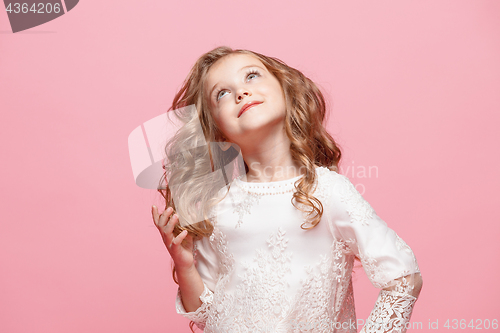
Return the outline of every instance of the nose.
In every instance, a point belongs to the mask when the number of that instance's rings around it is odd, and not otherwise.
[[[243,88],[239,90],[237,94],[237,98],[238,102],[242,100],[243,98],[247,96],[251,96],[251,93]]]

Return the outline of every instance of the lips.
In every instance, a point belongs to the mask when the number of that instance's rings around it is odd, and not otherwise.
[[[255,102],[250,102],[245,104],[241,109],[238,115],[239,118],[246,110],[247,110],[251,107],[262,103],[263,102],[253,101]]]

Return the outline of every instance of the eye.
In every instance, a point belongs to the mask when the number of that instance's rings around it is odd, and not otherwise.
[[[252,69],[254,70],[249,70],[251,71],[247,72],[247,79],[251,77],[256,77],[260,76],[260,73],[256,70]]]
[[[220,98],[221,96],[221,93],[226,92],[223,90],[218,90],[216,94],[215,94],[217,102]]]

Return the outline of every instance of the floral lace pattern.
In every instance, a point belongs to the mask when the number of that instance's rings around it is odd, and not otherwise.
[[[321,256],[317,263],[305,267],[306,278],[300,280],[301,287],[294,299],[286,296],[287,278],[291,273],[290,268],[292,252],[287,251],[286,231],[279,228],[267,238],[268,249],[257,249],[252,263],[243,263],[244,273],[239,275],[242,282],[237,286],[234,294],[224,293],[218,284],[213,300],[214,308],[207,314],[209,325],[205,328],[210,332],[229,332],[228,328],[242,332],[330,332],[339,320],[354,323],[355,318],[351,276],[354,258],[345,242],[340,240],[333,242],[329,253]],[[226,243],[224,234],[218,230],[212,241],[220,247]]]
[[[255,259],[257,266],[252,268],[250,263],[244,264],[245,273],[241,274],[242,283],[238,285],[235,293],[224,292],[234,269],[234,261],[227,251],[225,235],[216,226],[211,242],[220,250],[220,260],[225,263],[225,268],[221,275],[214,294],[212,311],[208,313],[207,320],[208,324],[205,331],[212,332],[229,332],[237,328],[239,332],[270,332],[277,324],[275,317],[263,316],[260,310],[265,309],[268,313],[281,312],[280,305],[285,300],[283,291],[285,286],[283,282],[284,272],[289,270],[288,259],[279,257],[287,247],[282,230],[269,237],[268,243],[271,248],[271,253],[258,249]],[[267,280],[265,274],[273,274],[273,264],[278,264],[279,270],[274,270],[274,274]]]
[[[342,183],[339,187],[341,199],[341,201],[345,203],[347,207],[347,211],[351,218],[352,223],[359,222],[363,224],[368,225],[368,221],[372,218],[374,211],[370,204],[364,199],[347,177],[343,175],[337,174],[337,176],[341,179]]]
[[[396,236],[396,245],[399,251],[400,250],[404,250],[409,251],[411,252],[411,248],[408,246],[406,242],[397,235]]]
[[[372,257],[367,253],[360,253],[359,257],[367,275],[368,275],[375,287],[379,288],[383,288],[386,286],[384,282],[382,282],[386,280],[385,271],[381,265],[377,261],[377,260]]]
[[[414,288],[413,284],[410,284],[410,279],[405,277],[399,278],[401,279],[396,280],[396,283],[393,289],[395,292],[407,294],[411,294]]]
[[[414,264],[418,272],[420,272],[420,270],[418,264],[414,255],[413,256],[413,252],[407,243],[396,234],[396,245],[399,251],[404,250],[411,254],[412,255],[414,260]]]
[[[381,290],[379,296],[366,324],[361,331],[361,333],[402,333],[406,332],[406,325],[409,321],[416,298],[410,295],[393,291]]]
[[[331,332],[332,328],[339,326],[343,323],[355,323],[354,302],[351,275],[354,259],[353,254],[346,256],[350,251],[344,241],[335,241],[332,245],[329,255],[321,255],[319,261],[313,266],[305,266],[307,274],[306,278],[301,280],[302,289],[298,292],[294,302],[293,310],[289,313],[287,322],[294,324],[289,327],[290,331],[296,333],[303,332]]]
[[[245,192],[240,188],[236,191],[230,191],[229,194],[232,200],[231,203],[234,209],[233,212],[238,214],[239,218],[234,228],[240,227],[243,221],[243,217],[247,214],[251,214],[251,210],[254,205],[258,204],[260,197],[258,194],[251,193]]]
[[[178,288],[176,300],[176,311],[183,314],[187,318],[192,321],[201,329],[205,329],[205,321],[208,315],[209,308],[213,301],[213,293],[204,283],[204,290],[200,296],[200,300],[202,301],[202,305],[195,311],[191,312],[186,312],[186,311],[182,303],[182,299],[180,291],[180,288]]]
[[[244,273],[240,274],[241,282],[236,288],[235,297],[243,301],[236,305],[234,310],[239,314],[235,323],[259,332],[266,328],[276,327],[280,317],[289,310],[291,299],[287,296],[286,291],[289,286],[287,282],[287,275],[291,274],[291,262],[292,252],[286,251],[288,241],[285,237],[286,232],[281,227],[267,239],[268,249],[257,249],[253,262],[244,264]],[[264,316],[270,312],[274,316]]]
[[[215,223],[214,229],[209,239],[211,244],[216,249],[219,256],[220,264],[220,268],[219,272],[221,276],[226,276],[232,271],[234,264],[234,259],[232,254],[228,252],[228,243],[226,239],[224,234],[218,229]]]

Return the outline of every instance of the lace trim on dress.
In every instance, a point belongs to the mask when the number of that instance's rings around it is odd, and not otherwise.
[[[396,280],[396,282],[393,287],[394,288],[393,291],[397,292],[411,295],[414,288],[414,285],[410,283],[409,279],[407,280],[405,276],[402,277]]]
[[[246,182],[241,180],[242,176],[239,177],[234,180],[234,184],[247,193],[251,193],[259,195],[272,195],[283,194],[289,192],[294,189],[294,183],[303,176],[301,175],[290,179],[272,182]]]
[[[375,306],[370,315],[365,326],[363,328],[360,333],[406,333],[407,323],[409,323],[413,308],[416,298],[408,294],[394,291],[381,290]]]
[[[246,182],[241,180],[244,175],[234,179],[235,190],[229,192],[231,203],[233,208],[233,212],[238,214],[239,218],[234,228],[240,227],[243,222],[243,219],[246,214],[251,214],[251,210],[254,205],[258,204],[261,197],[265,195],[277,195],[289,193],[294,190],[294,183],[303,176],[300,175],[291,179],[273,182]]]
[[[187,312],[184,307],[182,303],[182,298],[181,293],[179,287],[178,290],[176,300],[176,311],[188,319],[194,322],[200,329],[204,329],[206,320],[208,316],[208,312],[211,305],[213,301],[213,292],[204,284],[204,290],[200,296],[202,304],[197,310],[191,312]]]

